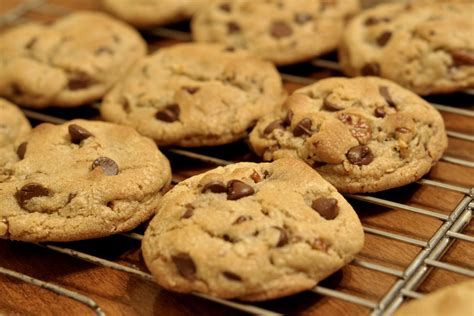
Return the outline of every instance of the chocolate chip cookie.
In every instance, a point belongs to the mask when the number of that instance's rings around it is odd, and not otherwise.
[[[470,280],[443,288],[428,295],[420,299],[412,301],[402,306],[399,310],[394,313],[394,316],[408,316],[419,315],[442,316],[451,316],[472,315],[474,311],[474,280]]]
[[[474,2],[459,2],[453,3],[427,3],[415,5],[397,4],[384,4],[363,12],[352,20],[346,29],[339,52],[339,57],[342,68],[346,74],[353,76],[362,75],[373,75],[390,79],[411,90],[421,95],[459,91],[474,87],[474,38],[473,34],[474,24]]]
[[[33,129],[17,152],[19,160],[7,170],[0,169],[0,238],[35,242],[42,241],[69,241],[100,237],[130,230],[151,216],[155,211],[163,193],[170,183],[171,173],[168,160],[160,153],[153,141],[140,135],[131,128],[108,123],[79,120],[75,120],[61,125],[42,124]]]
[[[108,89],[121,77],[126,73],[135,62],[146,53],[146,44],[139,34],[127,25],[104,14],[97,12],[77,12],[60,19],[50,25],[44,25],[31,23],[18,26],[0,34],[0,95],[24,106],[35,108],[44,108],[49,106],[70,107],[78,106],[101,98]]]
[[[200,11],[193,17],[192,24],[193,38],[198,41],[209,42],[217,42],[232,47],[247,49],[262,57],[279,65],[284,65],[304,61],[331,51],[337,48],[343,29],[346,17],[355,13],[359,8],[358,0],[271,0],[267,1],[239,0],[228,1],[223,0],[215,3]]]
[[[171,0],[102,0],[102,4],[105,10],[132,25],[136,27],[143,28],[167,24],[180,21],[189,18],[197,11],[217,0],[179,0],[181,1]]]
[[[31,127],[28,121],[21,111],[13,104],[5,100],[0,98],[0,181],[4,176],[5,178],[10,165],[18,160],[18,156],[22,156],[24,147],[22,144],[23,140],[27,135],[31,129]]]
[[[362,227],[356,214],[352,208],[336,189],[300,160],[294,159],[282,159],[272,163],[240,163],[218,168],[183,181],[165,195],[155,217],[146,231],[142,246],[145,262],[159,284],[168,289],[184,293],[197,292],[224,298],[235,298],[251,301],[265,300],[288,295],[314,287],[318,282],[347,264],[362,249],[364,237]]]
[[[247,52],[230,49],[217,44],[189,43],[161,49],[156,53],[143,59],[131,73],[106,95],[101,110],[103,117],[109,121],[132,126],[142,134],[151,137],[160,145],[203,146],[229,143],[244,137],[259,118],[272,111],[281,104],[284,95],[280,75],[271,63],[263,61]]]
[[[280,112],[267,116],[260,120],[250,135],[250,142],[255,152],[268,161],[286,157],[299,157],[313,167],[327,180],[340,190],[346,192],[374,192],[404,185],[420,179],[442,155],[447,146],[447,140],[443,121],[440,114],[428,103],[413,93],[388,80],[375,77],[333,78],[323,80],[298,90],[289,98]]]

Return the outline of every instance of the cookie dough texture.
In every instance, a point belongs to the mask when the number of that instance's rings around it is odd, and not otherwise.
[[[339,0],[335,1],[315,0],[273,0],[265,1],[243,0],[236,0],[232,1],[219,1],[198,12],[193,18],[192,23],[193,38],[198,41],[209,42],[217,42],[232,47],[247,49],[265,59],[280,65],[285,65],[307,60],[331,51],[337,48],[342,34],[346,18],[355,13],[359,7],[358,0]]]
[[[108,123],[79,120],[75,120],[61,125],[42,124],[33,129],[25,140],[26,146],[24,152],[9,169],[0,169],[0,238],[33,242],[46,241],[69,241],[101,237],[129,230],[149,218],[156,210],[162,195],[170,182],[171,175],[169,162],[159,151],[153,141],[140,135],[130,128]]]
[[[240,163],[218,168],[181,182],[165,195],[157,214],[146,231],[142,246],[145,262],[159,284],[168,289],[184,293],[197,292],[223,298],[235,298],[251,301],[259,301],[288,295],[314,287],[318,282],[350,262],[356,253],[361,250],[364,237],[360,222],[354,211],[337,190],[303,162],[295,159],[283,159],[272,163]]]
[[[408,184],[421,178],[441,156],[447,145],[444,123],[440,114],[428,103],[413,93],[387,80],[373,77],[349,78],[332,78],[323,80],[298,90],[288,99],[281,111],[267,116],[260,120],[250,135],[250,143],[255,152],[265,160],[269,161],[286,157],[297,157],[305,161],[341,191],[353,193],[360,192],[375,192]]]
[[[16,162],[18,159],[17,152],[16,154],[17,149],[31,129],[31,127],[28,121],[18,107],[11,103],[5,100],[0,98],[0,182],[2,178],[2,169],[8,168],[10,163]]]
[[[284,94],[280,77],[273,64],[261,60],[245,51],[229,50],[220,45],[202,43],[179,44],[159,51],[143,59],[127,77],[118,84],[106,96],[101,108],[102,115],[106,120],[134,127],[142,134],[152,138],[160,145],[203,146],[225,144],[245,137],[258,119],[264,115],[271,112],[282,103]]]
[[[344,34],[339,53],[340,64],[345,73],[352,76],[363,75],[374,75],[390,79],[411,90],[421,95],[459,91],[474,87],[474,38],[473,34],[474,24],[474,1],[452,1],[452,3],[427,3],[418,5],[394,4],[384,4],[365,11],[351,20]]]
[[[137,0],[102,0],[102,4],[105,10],[132,25],[136,27],[143,28],[167,24],[184,20],[189,18],[197,11],[216,1],[214,0]]]
[[[60,19],[50,25],[30,23],[12,28],[0,34],[0,95],[22,105],[34,108],[44,108],[49,106],[68,107],[78,106],[101,98],[119,78],[123,76],[137,60],[146,54],[146,44],[137,32],[125,24],[99,12],[77,12]]]
[[[470,280],[443,288],[420,299],[411,301],[403,306],[397,311],[395,312],[394,316],[408,316],[419,315],[442,316],[465,316],[474,314],[474,281]]]

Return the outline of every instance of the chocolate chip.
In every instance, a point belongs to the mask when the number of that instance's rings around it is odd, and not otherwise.
[[[385,117],[386,113],[385,112],[384,107],[380,106],[381,107],[377,107],[374,111],[374,115],[377,117],[381,118]]]
[[[78,90],[85,89],[92,85],[92,80],[88,75],[83,73],[73,75],[70,79],[69,77],[68,85],[68,89],[73,91]]]
[[[252,218],[253,217],[249,216],[241,215],[243,216],[239,216],[232,224],[232,225],[236,225],[246,221],[252,220]]]
[[[410,131],[410,129],[403,127],[398,127],[400,128],[396,128],[395,131],[395,132],[402,133],[409,133]]]
[[[236,50],[236,48],[231,46],[229,46],[225,48],[224,51],[227,52],[235,52]]]
[[[227,279],[234,281],[240,281],[242,280],[240,276],[234,273],[226,271],[224,271],[223,274]]]
[[[312,204],[312,208],[318,212],[321,216],[327,220],[331,220],[337,217],[339,212],[339,209],[337,204],[337,200],[333,198],[319,198],[315,200],[314,200]]]
[[[474,64],[474,53],[464,50],[457,50],[455,51],[451,51],[451,55],[453,60],[454,65],[459,66],[467,65],[469,66],[473,66]]]
[[[219,5],[219,9],[225,12],[231,12],[231,4],[229,3],[222,3]]]
[[[393,34],[389,31],[386,31],[379,35],[376,40],[377,44],[381,47],[385,46],[390,39],[392,35]]]
[[[294,114],[291,110],[289,110],[286,117],[284,121],[284,124],[287,126],[291,125],[291,124]]]
[[[170,123],[179,120],[180,110],[179,105],[175,104],[173,104],[168,106],[164,109],[159,111],[155,114],[155,117],[159,120]]]
[[[275,227],[272,227],[276,229],[280,232],[279,239],[276,245],[277,247],[281,247],[287,244],[289,239],[288,236],[288,234],[286,230],[280,227],[273,226]]]
[[[364,76],[376,76],[380,74],[380,66],[379,64],[374,62],[375,63],[368,63],[363,66],[361,70],[361,74]]]
[[[116,162],[113,160],[107,157],[99,157],[93,162],[92,167],[93,170],[98,167],[101,167],[105,175],[109,176],[113,176],[118,174],[119,172],[119,168]]]
[[[18,156],[21,160],[24,159],[25,154],[26,152],[27,146],[27,142],[24,142],[20,144],[17,149],[17,154]]]
[[[281,38],[290,36],[293,32],[292,28],[284,21],[274,21],[271,26],[270,31],[271,35],[275,38]]]
[[[323,109],[329,111],[338,111],[342,109],[338,106],[338,105],[327,100],[327,98],[326,97],[323,101]]]
[[[200,89],[199,87],[183,86],[182,89],[186,91],[190,94],[194,94]]]
[[[362,145],[360,146],[356,146],[351,148],[346,155],[346,156],[350,163],[357,165],[366,165],[370,164],[373,160],[374,158],[373,154],[368,146]]]
[[[223,182],[219,181],[210,181],[210,182],[206,184],[203,188],[201,192],[204,193],[208,192],[209,191],[213,193],[223,193],[227,191],[227,187],[226,186]]]
[[[227,28],[228,34],[231,34],[240,32],[241,28],[240,27],[236,22],[231,21],[227,23]]]
[[[254,182],[257,183],[261,181],[262,181],[262,177],[261,176],[257,171],[253,170],[253,172],[250,177],[251,177]]]
[[[303,134],[312,135],[311,129],[312,123],[311,119],[307,118],[303,118],[296,126],[293,131],[293,135],[296,137],[302,136]]]
[[[391,107],[396,107],[396,105],[392,98],[387,86],[380,86],[379,89],[379,94],[386,100],[387,104]]]
[[[255,193],[255,190],[250,186],[243,182],[239,180],[232,180],[228,182],[227,187],[227,199],[230,200],[237,200],[244,197],[252,195]]]
[[[195,279],[196,273],[197,271],[196,266],[193,260],[188,254],[184,253],[180,253],[176,255],[173,255],[171,258],[178,271],[179,274],[183,277],[191,280]]]
[[[100,55],[104,54],[113,55],[114,53],[114,52],[111,48],[104,46],[97,48],[94,52],[95,55]]]
[[[192,205],[188,204],[186,206],[186,210],[184,214],[181,217],[181,219],[186,219],[192,217],[194,213],[194,207]]]
[[[368,26],[373,25],[379,23],[379,19],[378,19],[374,17],[369,17],[364,21],[364,25]]]
[[[49,196],[50,192],[49,190],[40,184],[36,183],[30,183],[25,185],[22,188],[16,192],[15,197],[20,207],[24,208],[27,202],[33,198],[38,197]]]
[[[76,124],[70,124],[68,127],[69,135],[70,133],[71,142],[75,144],[79,144],[81,141],[93,136],[91,133],[82,127]]]
[[[272,122],[265,128],[263,132],[265,135],[270,134],[273,130],[278,129],[284,129],[284,124],[283,120],[279,119]]]
[[[313,18],[312,15],[304,12],[299,12],[301,13],[296,13],[294,16],[294,21],[298,24],[304,24],[308,22]]]
[[[33,37],[25,46],[26,49],[32,49],[36,43],[37,42],[37,38],[35,37]]]

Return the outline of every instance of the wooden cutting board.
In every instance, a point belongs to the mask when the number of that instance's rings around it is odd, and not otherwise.
[[[126,273],[88,263],[44,248],[37,245],[6,241],[0,241],[0,267],[15,271],[59,285],[87,296],[96,301],[108,315],[238,315],[242,312],[193,296],[171,293],[161,289],[153,283]],[[0,275],[0,314],[19,315],[94,315],[93,311],[82,304],[38,287]],[[396,209],[391,209],[350,199],[351,203],[359,214],[364,226],[407,236],[425,241],[430,239],[443,223],[440,219]],[[370,309],[345,301],[308,292],[286,298],[258,304],[258,306],[285,314],[310,315],[369,315]],[[324,286],[377,302],[384,296],[398,278],[394,276],[353,265],[349,265],[323,282]],[[375,195],[383,198],[449,215],[465,195],[454,191],[423,185],[414,184]],[[366,243],[358,258],[362,260],[404,271],[420,251],[421,247],[366,233]],[[60,246],[78,249],[92,255],[146,271],[141,258],[139,242],[120,236],[97,240],[64,244]],[[474,187],[474,169],[446,162],[439,162],[426,178],[469,188]],[[27,13],[21,19],[49,21],[56,15],[79,9],[98,9],[98,1],[90,0],[62,1],[46,1],[60,6],[61,10],[54,6],[41,6],[34,12]],[[457,241],[443,257],[441,261],[474,268],[474,246],[467,242]],[[185,178],[211,168],[212,165],[168,153],[177,179]],[[465,276],[439,269],[434,269],[418,290],[427,293],[444,286],[464,280]],[[253,159],[244,142],[199,151],[212,156],[235,161]],[[474,135],[474,118],[452,113],[442,112],[448,130]],[[450,137],[447,155],[474,161],[474,142]],[[319,68],[295,66],[284,68],[285,72],[317,79],[340,74]],[[452,95],[433,99],[437,102],[457,106],[464,109],[474,110],[474,96]],[[64,111],[44,111],[50,114],[56,115],[65,113],[71,117],[93,117],[96,113],[93,109]],[[26,1],[13,0],[0,0],[0,15]],[[175,44],[176,40],[147,37],[152,48]],[[286,82],[285,86],[289,92],[303,85],[293,82]],[[467,234],[474,235],[474,225],[472,221],[463,231]]]

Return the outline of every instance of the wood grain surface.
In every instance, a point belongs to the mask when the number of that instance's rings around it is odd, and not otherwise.
[[[0,241],[0,266],[67,288],[92,298],[109,315],[240,315],[240,312],[200,298],[168,292],[153,283],[120,271],[97,266],[44,248],[37,245],[18,242]],[[0,275],[0,314],[13,315],[94,315],[93,311],[80,303],[35,286]],[[397,209],[390,209],[350,199],[365,226],[428,241],[444,222],[438,219]],[[369,315],[370,309],[338,299],[322,296],[309,291],[289,297],[256,305],[283,314],[302,315]],[[350,264],[320,284],[324,286],[377,302],[383,297],[396,281],[397,277]],[[375,194],[375,196],[449,215],[463,198],[465,194],[424,185],[412,184],[407,186]],[[367,233],[365,246],[357,258],[399,270],[403,272],[423,248]],[[60,245],[75,249],[126,265],[146,270],[140,254],[140,242],[121,236]],[[440,161],[425,178],[470,188],[474,187],[474,169]],[[48,21],[71,10],[86,9],[99,9],[96,0],[72,1],[53,0],[47,2],[59,5],[65,10],[44,6],[28,13],[19,21],[23,22],[30,19]],[[474,269],[474,244],[457,240],[443,257],[442,261]],[[241,143],[198,150],[198,152],[233,161],[254,160],[245,143]],[[433,269],[418,290],[424,294],[445,286],[464,280],[465,276],[439,269]],[[166,152],[172,163],[175,179],[182,179],[214,167],[209,164],[202,163]],[[474,135],[474,118],[450,113],[442,112],[448,130]],[[446,155],[474,161],[474,142],[450,138]],[[317,79],[341,74],[305,64],[280,69],[285,73],[298,74]],[[462,94],[432,97],[430,101],[474,110],[474,97]],[[43,110],[48,114],[71,118],[76,117],[96,118],[98,112],[88,107],[80,109],[60,110]],[[148,37],[151,49],[176,44],[175,40]],[[0,15],[24,2],[19,0],[0,0]],[[474,225],[472,221],[463,231],[467,234],[474,235]],[[289,92],[303,85],[287,82],[285,86]]]

